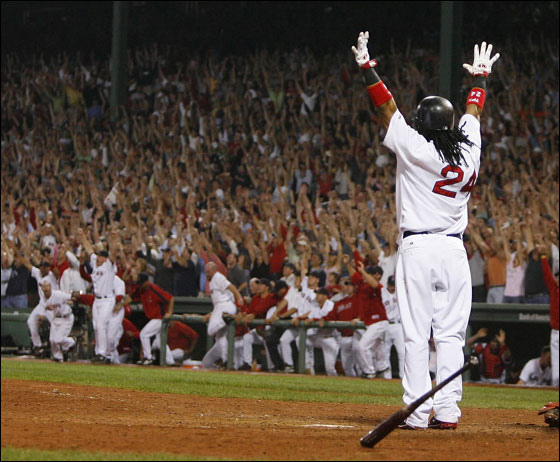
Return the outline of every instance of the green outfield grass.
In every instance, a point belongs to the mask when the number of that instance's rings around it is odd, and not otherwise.
[[[7,447],[1,449],[1,461],[79,461],[177,461],[190,460],[194,461],[225,460],[230,459],[219,459],[212,457],[195,457],[187,455],[183,455],[166,453],[146,453],[142,454],[134,453],[96,452],[92,452],[68,450],[51,450],[23,449]]]
[[[1,364],[1,378],[54,382],[164,393],[230,398],[265,399],[288,401],[323,402],[401,405],[402,387],[399,381],[371,380],[316,376],[195,371],[182,369],[159,367],[121,367],[117,366],[27,361],[2,359]],[[547,401],[558,401],[558,390],[540,389],[471,385],[466,383],[461,407],[535,410]]]

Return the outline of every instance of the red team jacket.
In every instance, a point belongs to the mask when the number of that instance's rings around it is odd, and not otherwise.
[[[346,297],[336,302],[332,310],[328,314],[325,318],[326,321],[350,321],[358,317],[356,310],[356,295],[351,295],[353,296]],[[344,328],[342,329],[338,329],[342,336],[345,337],[352,336],[355,330],[348,328]]]
[[[548,262],[547,258],[541,258],[541,265],[545,283],[549,292],[550,296],[550,324],[552,329],[559,330],[559,287],[555,280]]]
[[[264,299],[259,295],[254,296],[249,304],[242,307],[240,311],[249,314],[253,314],[256,319],[265,319],[268,309],[277,304],[277,300],[275,294],[268,294]],[[238,336],[243,335],[250,330],[244,325],[237,326],[235,335]],[[259,326],[259,328],[264,327],[265,326]]]
[[[135,302],[141,301],[146,317],[149,319],[162,319],[167,310],[167,307],[170,301],[173,296],[169,293],[158,286],[150,282],[148,287],[145,289],[137,289],[132,297]]]
[[[188,350],[195,340],[196,341],[199,337],[197,332],[187,325],[179,321],[175,321],[170,324],[168,332],[168,345],[171,350],[177,349]]]

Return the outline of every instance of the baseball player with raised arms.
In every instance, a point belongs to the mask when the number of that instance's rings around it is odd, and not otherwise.
[[[399,376],[402,380],[404,376],[404,360],[405,352],[404,339],[396,292],[395,279],[392,274],[387,280],[387,287],[382,287],[381,291],[382,299],[386,312],[389,323],[385,338],[387,348],[386,352],[389,356],[386,361],[389,363],[389,369],[386,378],[391,378],[392,374],[390,362],[390,349],[394,345],[397,353],[399,368]]]
[[[91,244],[81,228],[78,228],[77,236],[90,258],[90,262],[93,269],[91,276],[95,298],[92,308],[92,320],[95,333],[95,356],[93,360],[103,362],[110,362],[111,360],[109,349],[109,323],[115,303],[114,284],[117,269],[114,263],[115,259],[111,254],[111,245],[109,245],[109,251],[103,250],[96,254]]]
[[[499,54],[491,58],[492,45],[483,44],[474,46],[474,62],[462,65],[475,79],[466,101],[466,111],[455,128],[453,105],[447,100],[438,96],[425,97],[418,105],[413,127],[409,126],[398,109],[393,97],[374,69],[378,61],[370,59],[367,46],[370,33],[361,31],[353,51],[357,63],[362,70],[368,93],[386,129],[383,144],[395,153],[397,160],[396,183],[396,208],[399,250],[395,277],[397,293],[405,341],[405,373],[402,384],[404,389],[403,402],[408,405],[432,388],[428,369],[430,328],[432,327],[437,353],[436,383],[441,382],[463,366],[464,360],[463,349],[471,306],[472,290],[468,261],[462,237],[468,222],[468,201],[479,172],[481,149],[480,117],[486,99],[486,80]],[[428,428],[441,429],[455,429],[461,414],[458,404],[462,396],[462,378],[459,376],[417,408],[400,427],[404,429]]]

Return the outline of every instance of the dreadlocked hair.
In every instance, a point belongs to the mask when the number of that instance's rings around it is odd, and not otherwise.
[[[465,144],[470,147],[474,144],[466,136],[462,129],[463,126],[452,130],[425,130],[422,134],[428,141],[432,141],[436,149],[441,160],[453,166],[459,166],[463,161],[468,168],[468,165],[461,151],[466,148],[461,144]]]

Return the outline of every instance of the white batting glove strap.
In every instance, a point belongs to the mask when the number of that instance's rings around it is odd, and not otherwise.
[[[472,76],[484,75],[486,76],[490,74],[492,66],[496,60],[500,57],[499,53],[495,54],[493,58],[490,58],[491,52],[493,47],[490,43],[487,48],[486,42],[482,42],[479,53],[478,43],[474,45],[474,59],[472,65],[467,64],[463,64],[463,66]]]
[[[367,31],[365,32],[360,32],[357,42],[357,49],[354,45],[351,48],[355,56],[355,60],[359,66],[362,66],[370,61],[369,53],[367,46],[369,38],[369,32]]]

